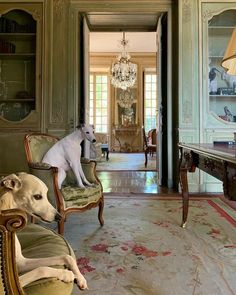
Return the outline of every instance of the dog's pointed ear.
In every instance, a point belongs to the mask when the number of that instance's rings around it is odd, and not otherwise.
[[[20,178],[16,177],[18,176],[14,174],[11,174],[7,176],[2,179],[1,178],[0,184],[1,186],[6,188],[9,189],[14,190],[18,190],[22,187],[22,183],[20,179]]]
[[[85,127],[85,123],[80,123],[75,127],[78,129]]]

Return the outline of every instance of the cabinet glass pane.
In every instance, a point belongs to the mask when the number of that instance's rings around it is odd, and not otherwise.
[[[225,121],[232,122],[236,122],[236,76],[228,75],[225,71],[221,64],[227,45],[229,41],[234,28],[236,24],[236,10],[227,10],[213,17],[208,23],[208,48],[209,66],[208,81],[209,103],[210,111],[214,112],[219,118]]]
[[[29,115],[30,111],[35,110],[35,95],[36,51],[36,22],[28,12],[19,9],[15,9],[1,15],[0,20],[0,116],[9,121],[20,121]]]

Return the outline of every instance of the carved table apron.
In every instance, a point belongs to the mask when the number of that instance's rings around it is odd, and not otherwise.
[[[229,145],[197,144],[185,144],[179,143],[180,155],[179,172],[180,182],[182,193],[183,206],[182,227],[185,227],[187,219],[189,203],[187,172],[195,172],[195,169],[198,168],[203,171],[215,177],[223,182],[223,189],[225,197],[231,200],[236,200],[236,145]]]

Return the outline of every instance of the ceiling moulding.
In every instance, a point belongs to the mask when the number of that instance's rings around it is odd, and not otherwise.
[[[119,32],[124,31],[129,32],[133,31],[138,32],[136,31],[143,32],[149,32],[156,31],[158,20],[161,14],[161,13],[157,12],[147,13],[141,12],[143,13],[136,13],[128,12],[124,13],[118,12],[120,13],[114,12],[87,12],[87,18],[89,25],[90,29],[94,32],[104,32],[115,31]]]
[[[130,52],[130,55],[131,53],[133,57],[156,57],[156,53],[150,52]],[[110,57],[116,56],[116,52],[90,52],[90,56],[94,57],[95,56],[99,56],[103,57],[102,56],[106,57],[107,56],[112,56]]]
[[[91,11],[95,12],[118,11],[122,12],[129,11],[132,9],[132,12],[140,12],[144,11],[146,12],[161,11],[165,11],[171,7],[171,5],[175,3],[175,0],[155,0],[151,1],[147,0],[139,1],[141,0],[113,0],[109,1],[81,0],[70,0],[70,3],[82,12],[86,12]]]

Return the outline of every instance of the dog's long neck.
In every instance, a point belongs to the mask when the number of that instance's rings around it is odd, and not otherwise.
[[[78,142],[80,143],[85,139],[85,135],[81,128],[78,128],[77,130],[72,133],[72,135],[73,133],[75,137],[76,136]]]
[[[6,189],[1,189],[0,187],[0,211],[9,209],[13,209],[17,208],[17,205],[14,200],[12,193],[10,191],[6,191]]]

